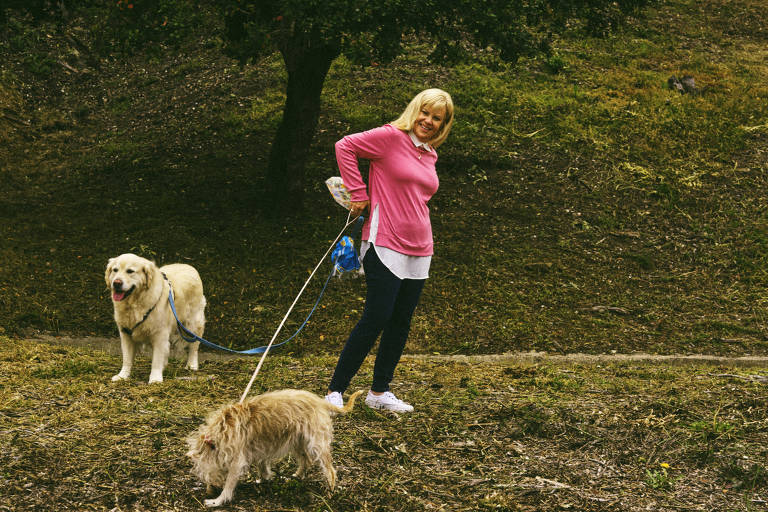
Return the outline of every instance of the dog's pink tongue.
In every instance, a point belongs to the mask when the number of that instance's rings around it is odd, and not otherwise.
[[[112,297],[114,301],[118,302],[122,300],[124,298],[125,294],[124,292],[113,292]]]

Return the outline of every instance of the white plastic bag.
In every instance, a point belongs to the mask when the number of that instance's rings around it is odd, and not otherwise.
[[[327,179],[325,182],[335,201],[340,205],[347,210],[349,210],[351,205],[351,199],[350,194],[344,185],[341,177],[335,176]]]

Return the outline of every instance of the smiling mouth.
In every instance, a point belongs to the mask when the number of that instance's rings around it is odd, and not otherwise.
[[[127,298],[135,289],[135,285],[126,291],[122,290],[113,290],[112,297],[113,301],[119,302]]]

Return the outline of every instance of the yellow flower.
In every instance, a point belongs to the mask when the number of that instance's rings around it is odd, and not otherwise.
[[[667,463],[660,463],[660,466],[665,469],[670,468],[670,465]]]

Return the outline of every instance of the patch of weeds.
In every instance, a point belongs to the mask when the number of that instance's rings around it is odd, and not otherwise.
[[[735,428],[727,422],[719,421],[716,417],[712,420],[700,420],[692,422],[689,427],[694,432],[698,432],[702,440],[707,442],[715,440],[727,435]]]
[[[547,57],[544,63],[544,66],[547,71],[552,74],[558,74],[562,72],[567,69],[567,61],[558,53],[554,53]]]
[[[559,375],[554,375],[548,380],[543,383],[551,390],[556,391],[575,391],[581,389],[581,383],[570,376],[566,374],[557,374]]]
[[[610,393],[616,395],[624,395],[632,392],[639,388],[643,387],[644,383],[640,380],[636,378],[630,378],[617,378],[609,380],[606,382],[602,383],[604,388]]]
[[[283,117],[282,106],[285,101],[285,94],[279,90],[258,97],[252,100],[250,109],[247,115],[248,120],[271,126],[276,126]]]
[[[35,369],[31,371],[31,375],[37,378],[44,379],[52,379],[66,377],[78,377],[90,374],[95,374],[100,371],[95,363],[91,361],[77,359],[73,360],[67,359],[63,363],[57,362],[54,366]]]
[[[282,107],[285,101],[285,94],[279,90],[266,92],[251,101],[250,109],[244,113],[237,111],[229,111],[222,114],[216,122],[224,140],[229,140],[241,142],[246,137],[255,131],[272,131],[276,129],[282,118]]]
[[[717,419],[717,413],[712,420],[698,420],[691,423],[688,428],[695,434],[693,438],[697,445],[697,449],[692,454],[694,460],[701,464],[708,464],[714,459],[715,455],[730,439],[734,426],[727,422],[721,421]]]
[[[536,404],[530,403],[520,406],[510,406],[507,412],[500,412],[501,414],[508,414],[519,428],[521,434],[526,435],[544,436],[547,430],[546,428],[552,417],[550,413],[543,408]]]
[[[465,376],[460,379],[459,387],[466,389],[468,394],[473,397],[476,397],[480,395],[480,393],[476,386],[469,377]]]
[[[56,63],[53,59],[46,55],[35,52],[31,52],[24,57],[23,61],[26,68],[31,72],[37,75],[44,76],[50,75],[53,69],[53,65]]]
[[[277,477],[268,482],[270,491],[274,496],[290,498],[298,493],[305,496],[308,492],[308,487],[306,481],[294,478],[286,479]]]
[[[669,473],[669,464],[665,463],[661,463],[658,469],[647,469],[645,483],[651,488],[657,490],[668,490],[672,489],[674,482],[677,478],[672,478]]]
[[[516,504],[512,503],[510,498],[505,494],[497,492],[492,492],[481,499],[478,503],[478,505],[482,511],[506,512],[512,512],[521,510]]]

